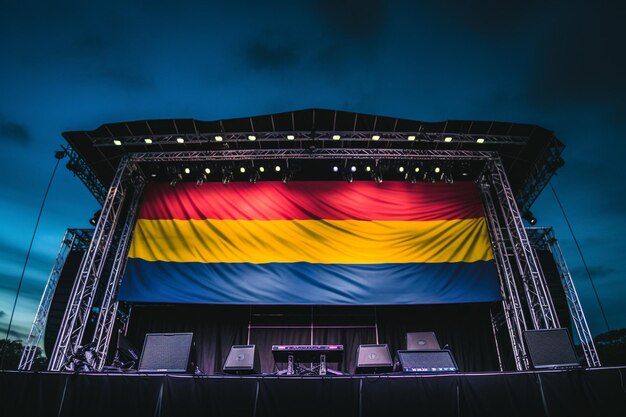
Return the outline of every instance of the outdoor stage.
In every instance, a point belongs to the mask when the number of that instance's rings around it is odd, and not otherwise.
[[[251,376],[206,376],[151,374],[75,374],[52,372],[0,372],[0,389],[3,399],[1,416],[135,416],[288,416],[301,415],[346,416],[415,415],[440,416],[626,416],[626,367],[615,368],[489,373],[472,373],[425,376],[395,374],[352,376],[303,377]]]

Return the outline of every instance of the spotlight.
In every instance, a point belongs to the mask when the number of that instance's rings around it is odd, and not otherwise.
[[[116,139],[114,139],[113,142],[113,144],[117,146],[121,146],[122,144],[122,142],[120,140]]]
[[[354,165],[350,167],[350,171],[353,173],[357,171],[357,167]]]
[[[157,177],[157,174],[156,173],[152,173],[151,176],[153,178]]]
[[[208,168],[205,168],[204,172],[207,174],[210,174],[211,172],[210,168],[206,167]]]
[[[403,173],[405,170],[406,169],[402,166],[401,165],[398,169],[398,172]]]
[[[482,138],[477,138],[476,143],[481,144],[485,142],[485,139],[481,137]]]
[[[537,223],[537,219],[536,219],[531,211],[526,211],[526,212],[522,214],[522,218],[527,221],[530,225],[534,225]]]
[[[152,144],[153,142],[154,141],[150,138],[145,138],[144,141],[146,144]]]
[[[415,173],[419,173],[420,171],[420,167],[415,167]]]
[[[414,135],[409,135],[407,139],[410,141],[414,141],[416,140],[416,136]]]
[[[377,141],[380,139],[380,135],[373,135],[372,138],[372,140]]]
[[[339,167],[335,165],[332,167],[332,171],[335,172],[335,173],[339,171]]]
[[[265,172],[265,170],[264,166],[260,166],[258,169],[259,172],[261,173]]]
[[[101,215],[102,210],[99,210],[95,212],[93,216],[89,221],[89,223],[95,227]]]
[[[223,141],[223,137],[219,135],[218,135],[216,136],[215,137],[215,141],[219,142]]]
[[[190,168],[187,167],[185,168],[184,169],[185,174],[190,174],[191,171]]]
[[[176,139],[177,143],[182,143],[180,144],[184,143],[184,139],[181,137],[179,137]]]
[[[281,170],[281,169],[280,165],[276,165],[275,167],[275,171],[278,172],[282,171]]]
[[[332,139],[335,140],[340,140],[341,138],[341,136],[337,134],[336,134],[332,136]]]
[[[248,138],[248,140],[253,141],[257,140],[256,139],[256,136],[254,135],[249,135]]]
[[[448,136],[444,138],[444,142],[452,142],[453,138],[450,136]]]
[[[241,166],[239,170],[241,173],[245,173],[246,172],[246,168],[242,166],[242,168]]]
[[[366,173],[367,172],[371,172],[372,169],[371,166],[367,165],[365,168]]]
[[[290,140],[294,140],[295,138],[295,136],[293,135],[287,135],[287,139]]]

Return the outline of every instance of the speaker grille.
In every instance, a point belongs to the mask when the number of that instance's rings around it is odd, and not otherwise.
[[[581,366],[571,343],[567,329],[534,330],[529,330],[524,332],[524,336],[526,340],[531,361],[534,368],[545,368],[564,367]]]
[[[146,335],[139,368],[139,372],[185,372],[187,368],[193,335],[193,333],[148,333]]]
[[[387,344],[375,344],[373,345],[360,345],[357,352],[357,372],[371,371],[376,372],[385,372],[393,370],[393,364]]]
[[[254,373],[258,372],[259,364],[258,356],[255,345],[233,345],[230,350],[223,368],[223,371],[229,373]]]
[[[407,350],[439,350],[440,346],[434,332],[412,332],[406,334],[407,346]]]

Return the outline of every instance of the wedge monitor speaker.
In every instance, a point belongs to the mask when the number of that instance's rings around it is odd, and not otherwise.
[[[260,373],[260,363],[258,351],[255,345],[233,345],[227,357],[222,372],[236,374],[255,374]]]
[[[140,372],[184,372],[188,369],[193,333],[150,333],[146,334],[138,370]]]
[[[360,345],[357,351],[357,364],[356,373],[376,373],[391,372],[393,369],[393,362],[389,350],[388,345],[384,344],[370,344],[366,345]]]
[[[575,352],[570,338],[567,329],[559,328],[560,329],[538,330],[528,330],[524,332],[524,336],[528,349],[529,354],[533,367],[537,369],[565,367],[578,367],[580,364]]]
[[[439,350],[440,346],[438,341],[434,332],[411,332],[406,334],[406,342],[407,350]]]

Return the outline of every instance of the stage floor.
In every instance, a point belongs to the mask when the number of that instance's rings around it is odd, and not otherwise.
[[[318,415],[323,416],[407,416],[411,415],[438,416],[603,416],[626,416],[626,367],[556,370],[524,372],[472,373],[437,375],[406,375],[402,374],[321,376],[291,376],[257,375],[253,376],[117,373],[83,374],[1,371],[0,376],[1,416],[280,416]]]

